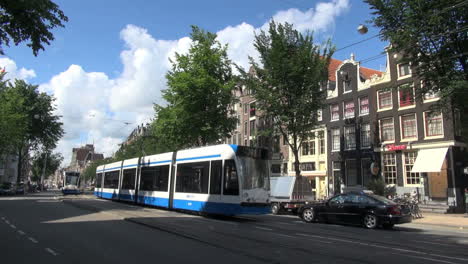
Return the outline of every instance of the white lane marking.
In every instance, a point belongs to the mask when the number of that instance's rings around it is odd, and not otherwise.
[[[16,226],[12,224],[10,224],[10,227],[14,229],[16,229]]]
[[[10,222],[7,220],[5,220],[5,223],[8,225],[10,225]]]
[[[29,240],[34,243],[38,243],[38,241],[31,237],[28,237]]]
[[[466,258],[463,258],[453,257],[437,254],[430,253],[414,250],[399,248],[395,247],[383,246],[375,244],[367,243],[360,242],[343,239],[339,239],[335,238],[321,236],[315,235],[309,235],[296,233],[296,235],[313,237],[318,238],[326,239],[330,240],[337,241],[354,244],[368,246],[377,248],[390,249],[396,251],[417,254],[421,255],[425,255],[443,258],[450,259],[465,261],[466,261]]]
[[[283,222],[279,222],[275,224],[289,225],[294,225],[294,224]]]
[[[21,235],[26,235],[24,234],[26,233],[21,230],[16,231]]]
[[[391,253],[391,254],[403,256],[413,258],[422,259],[431,261],[436,262],[447,263],[451,264],[455,264],[457,263],[453,262],[442,260],[430,258],[423,257],[411,255],[405,254]]]
[[[49,248],[45,248],[45,250],[49,252],[51,254],[55,256],[59,255],[56,253],[56,252]]]
[[[275,233],[272,234],[277,235],[279,236],[291,238],[296,239],[296,237],[288,235],[281,234]]]
[[[7,219],[5,217],[1,217],[1,219],[5,221]]]
[[[263,230],[272,231],[274,230],[270,228],[268,228],[255,226],[255,228]]]

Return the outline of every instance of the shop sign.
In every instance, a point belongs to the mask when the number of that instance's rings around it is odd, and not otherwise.
[[[392,144],[387,146],[386,145],[386,150],[389,151],[394,151],[405,150],[407,147],[407,145],[398,145]]]

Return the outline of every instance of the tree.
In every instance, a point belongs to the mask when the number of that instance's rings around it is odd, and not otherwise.
[[[375,16],[371,21],[376,26],[380,28],[380,36],[391,43],[391,49],[403,55],[402,62],[411,62],[415,75],[423,81],[423,86],[415,85],[417,96],[421,96],[428,92],[439,92],[441,99],[438,108],[442,109],[446,106],[458,108],[461,113],[465,113],[468,109],[468,60],[468,2],[457,0],[365,0],[370,6]],[[462,115],[462,124],[468,129],[468,115]]]
[[[19,94],[8,88],[8,83],[3,80],[5,74],[3,73],[0,77],[0,156],[14,152],[15,146],[19,144],[25,131],[27,122],[27,118],[26,114],[20,111],[21,106],[24,105],[24,99]]]
[[[54,98],[46,93],[42,93],[38,91],[38,86],[29,84],[22,80],[17,80],[13,83],[8,83],[2,89],[0,93],[1,105],[12,106],[8,116],[4,117],[0,117],[0,131],[7,130],[9,134],[14,135],[12,142],[6,142],[0,141],[3,145],[0,149],[4,149],[9,150],[8,154],[15,153],[18,157],[18,175],[17,182],[21,181],[21,177],[23,162],[23,158],[28,155],[31,150],[39,150],[40,148],[49,151],[55,147],[58,141],[64,133],[61,122],[59,121],[60,117],[52,113],[56,109],[53,105]],[[19,123],[12,123],[15,117]]]
[[[222,46],[216,39],[216,34],[204,31],[193,25],[191,37],[192,44],[187,55],[175,53],[175,61],[171,61],[172,69],[166,74],[167,82],[169,88],[163,91],[163,97],[169,104],[165,107],[156,105],[155,132],[158,137],[165,140],[163,144],[174,149],[183,147],[198,146],[216,143],[222,138],[227,136],[235,128],[236,118],[232,115],[232,110],[226,107],[236,101],[232,92],[236,83],[232,71],[232,64],[227,55],[227,46]]]
[[[97,167],[104,164],[111,163],[118,160],[110,158],[104,158],[106,159],[92,161],[84,170],[81,175],[82,180],[80,181],[85,182],[94,181],[96,177],[96,171]]]
[[[31,48],[36,57],[39,50],[44,50],[44,44],[50,45],[50,41],[55,40],[51,30],[57,27],[64,27],[63,22],[68,22],[68,17],[60,10],[58,6],[50,0],[0,0],[0,54],[3,55],[4,53],[2,46],[4,45],[9,46],[10,41],[13,41],[15,45],[28,40],[27,46]]]
[[[278,24],[272,21],[269,26],[268,34],[264,31],[255,37],[254,45],[260,55],[261,66],[251,58],[251,65],[254,75],[243,72],[246,80],[246,84],[252,91],[256,99],[256,106],[267,119],[272,121],[273,128],[281,133],[290,147],[295,158],[294,167],[297,177],[300,177],[299,150],[303,141],[312,136],[312,131],[317,125],[316,112],[322,107],[325,96],[324,88],[328,79],[328,64],[334,50],[329,41],[323,47],[313,44],[313,37],[311,33],[303,34],[294,29],[292,24]]]
[[[49,150],[41,152],[38,152],[33,159],[31,173],[32,171],[32,180],[36,182],[40,181],[43,171],[44,173],[44,179],[47,179],[49,175],[53,174],[60,166],[63,160],[63,156],[59,153],[49,154]],[[45,165],[45,171],[43,170]]]

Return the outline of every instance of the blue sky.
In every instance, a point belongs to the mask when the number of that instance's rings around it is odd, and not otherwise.
[[[35,57],[25,45],[4,47],[6,56],[0,59],[0,66],[6,67],[10,78],[22,78],[31,83],[40,85],[42,90],[54,95],[57,99],[57,111],[63,118],[66,134],[60,143],[58,150],[68,159],[71,154],[71,148],[82,144],[95,142],[97,150],[109,155],[118,148],[118,144],[139,124],[147,121],[153,116],[152,103],[160,103],[160,90],[165,88],[164,74],[169,65],[167,61],[175,51],[184,53],[190,44],[187,38],[191,30],[190,25],[196,25],[206,30],[220,34],[220,42],[229,44],[231,60],[247,67],[246,55],[256,56],[254,50],[248,47],[253,37],[253,31],[262,28],[273,16],[275,20],[292,22],[301,31],[314,30],[316,41],[321,42],[328,38],[339,48],[377,34],[378,30],[371,27],[367,35],[357,34],[356,27],[370,19],[370,11],[364,2],[353,0],[321,0],[317,1],[295,0],[249,0],[225,1],[203,0],[193,1],[185,0],[157,1],[135,0],[84,0],[78,1],[54,0],[69,18],[64,28],[54,30],[55,40]],[[378,55],[388,43],[374,39],[337,52],[334,57],[341,60],[349,58],[351,52],[359,60]],[[385,66],[385,57],[362,65],[382,71]],[[146,98],[136,98],[137,93]],[[129,121],[133,124],[127,125],[122,121]]]

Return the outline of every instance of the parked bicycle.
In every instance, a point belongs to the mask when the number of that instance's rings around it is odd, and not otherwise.
[[[411,194],[407,193],[399,196],[398,195],[393,198],[393,201],[408,207],[410,210],[411,214],[414,220],[415,219],[422,218],[423,216],[421,211],[419,207],[419,200],[416,194]]]

